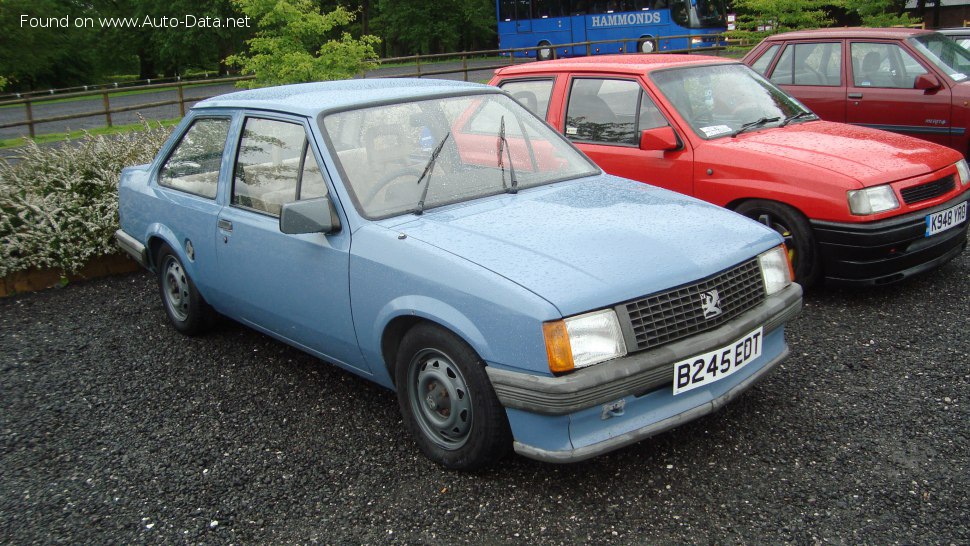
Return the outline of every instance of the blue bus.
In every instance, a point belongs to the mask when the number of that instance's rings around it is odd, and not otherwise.
[[[622,0],[600,1],[570,0],[497,0],[499,49],[534,47],[538,49],[526,52],[516,52],[517,56],[537,57],[541,60],[569,56],[583,56],[587,54],[586,46],[556,46],[570,43],[605,40],[626,40],[630,41],[596,44],[591,45],[589,52],[593,54],[632,52],[650,53],[655,51],[683,49],[718,45],[716,34],[726,31],[726,0]]]

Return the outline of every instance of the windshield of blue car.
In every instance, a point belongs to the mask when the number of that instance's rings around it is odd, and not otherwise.
[[[487,93],[384,105],[334,113],[324,116],[322,127],[344,181],[359,211],[367,218],[378,219],[406,213],[418,214],[435,207],[595,174],[601,171],[554,131],[505,94]]]
[[[685,67],[653,72],[650,76],[658,89],[698,136],[706,140],[736,135],[739,131],[771,127],[817,119],[810,111],[797,100],[778,88],[744,65],[736,64]]]
[[[907,40],[930,62],[956,82],[965,81],[970,75],[970,52],[946,36],[934,33],[915,36]]]

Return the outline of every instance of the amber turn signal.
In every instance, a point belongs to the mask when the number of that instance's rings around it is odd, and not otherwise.
[[[543,330],[549,366],[550,370],[555,373],[561,373],[570,371],[574,369],[574,364],[572,352],[566,327],[564,321],[560,320],[558,321],[548,322],[543,324]]]

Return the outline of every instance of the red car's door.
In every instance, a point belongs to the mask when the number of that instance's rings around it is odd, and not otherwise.
[[[639,148],[640,135],[643,130],[672,125],[639,81],[615,76],[573,76],[565,87],[564,115],[548,121],[560,130],[598,165],[609,173],[673,190],[693,196],[692,153],[685,138],[681,137],[684,146],[677,151],[643,150]]]
[[[913,88],[918,75],[929,73],[940,79],[914,55],[900,44],[886,41],[853,40],[848,43],[851,63],[847,92],[847,122],[891,131],[925,139],[945,145],[950,145],[950,91],[945,85],[934,91]]]

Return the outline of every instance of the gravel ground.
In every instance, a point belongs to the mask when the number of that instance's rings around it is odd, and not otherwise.
[[[99,280],[0,301],[0,543],[412,543],[890,543],[970,544],[970,437],[970,336],[966,333],[970,305],[970,254],[965,254],[938,272],[897,286],[869,291],[818,290],[807,297],[804,311],[788,328],[793,355],[778,371],[722,411],[613,454],[570,466],[553,466],[515,457],[477,475],[445,472],[424,458],[403,431],[393,394],[228,320],[204,338],[184,338],[167,325],[152,278],[146,273]]]

